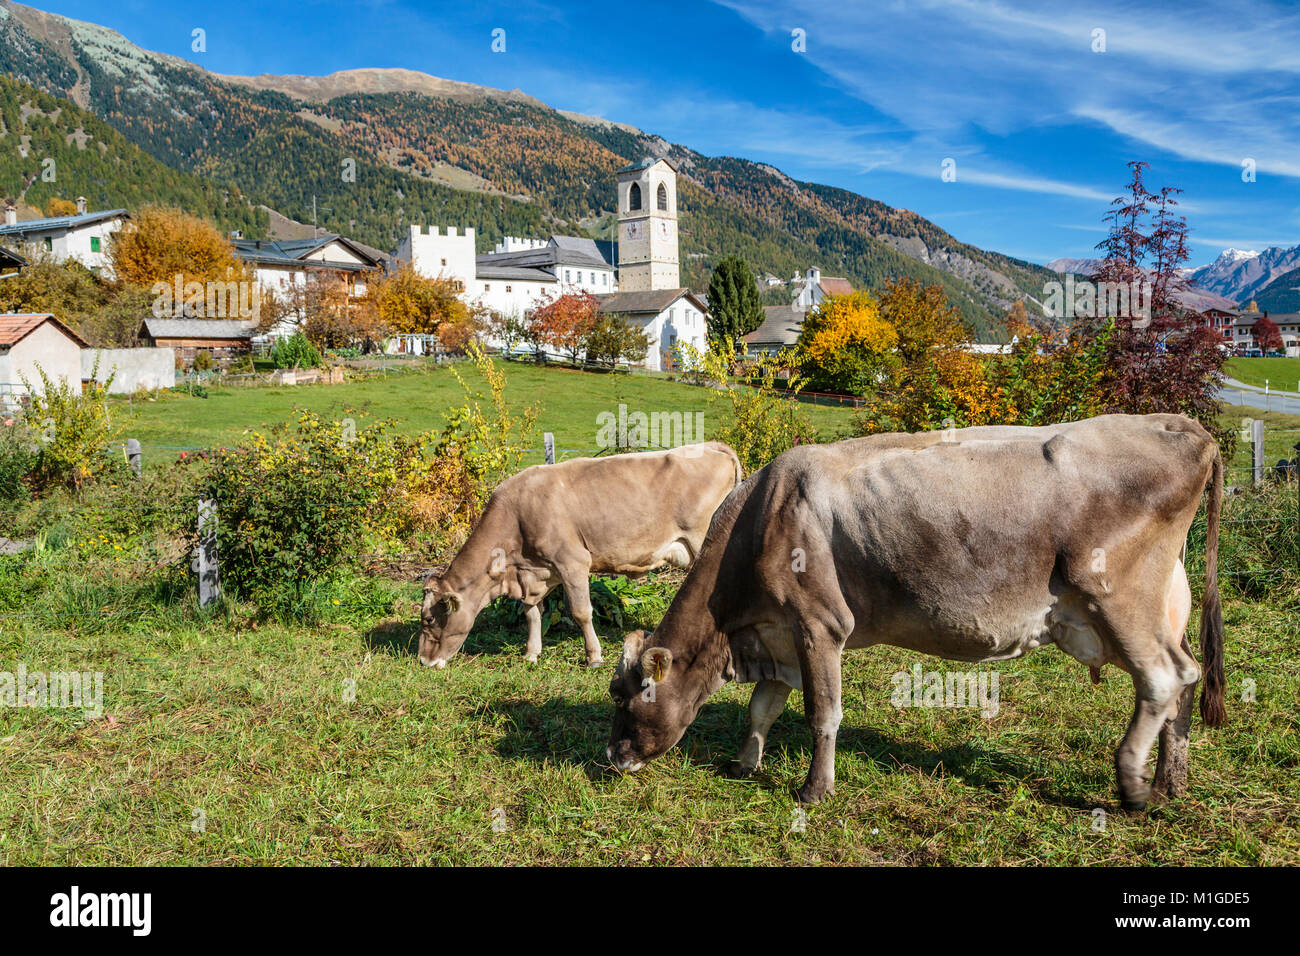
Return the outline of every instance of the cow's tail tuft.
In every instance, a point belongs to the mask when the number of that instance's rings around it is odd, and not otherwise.
[[[1220,452],[1216,447],[1212,471],[1207,515],[1205,588],[1202,605],[1200,639],[1204,679],[1200,701],[1200,712],[1204,723],[1210,727],[1218,727],[1226,723],[1223,638],[1224,626],[1218,584],[1218,554],[1220,515],[1224,489],[1223,464]]]

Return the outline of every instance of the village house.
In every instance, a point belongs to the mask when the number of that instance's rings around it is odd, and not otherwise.
[[[843,295],[853,292],[851,283],[844,277],[822,277],[819,268],[810,267],[802,279],[797,271],[792,284],[795,293],[793,303],[796,308],[802,307],[805,311],[813,308],[824,299],[833,295]]]
[[[1255,330],[1256,324],[1261,318],[1267,318],[1277,325],[1281,336],[1285,353],[1291,357],[1300,357],[1300,313],[1275,313],[1270,315],[1269,311],[1257,312],[1242,310],[1234,313],[1230,329],[1224,330],[1231,332],[1231,343],[1235,350],[1261,349]]]
[[[313,238],[268,240],[231,239],[236,255],[253,269],[259,289],[268,291],[282,302],[293,304],[295,296],[306,288],[309,276],[336,279],[344,284],[350,297],[355,298],[366,295],[368,278],[386,268],[387,256],[362,244],[338,235],[328,234]],[[275,326],[270,334],[283,337],[294,334],[304,317],[298,308]]]
[[[803,321],[806,314],[805,310],[797,308],[793,305],[764,306],[765,319],[758,328],[744,336],[746,354],[752,357],[776,355],[783,351],[794,347],[802,330]]]
[[[790,305],[764,306],[765,319],[758,328],[744,336],[746,354],[751,356],[774,355],[794,347],[802,330],[805,314],[830,296],[851,294],[854,290],[848,279],[837,277],[823,277],[817,267],[810,267],[803,278],[797,271],[792,286],[795,295]]]
[[[80,390],[82,381],[82,350],[89,346],[80,336],[50,314],[0,314],[0,404],[12,404],[15,398],[31,391],[41,395],[45,391],[40,371],[53,382],[65,382]]]
[[[5,201],[4,224],[0,226],[0,242],[13,243],[24,249],[28,257],[32,258],[43,253],[57,262],[76,260],[93,272],[111,278],[112,269],[108,253],[108,242],[130,217],[124,208],[88,213],[86,197],[77,197],[77,215],[18,221],[15,202],[11,199]]]

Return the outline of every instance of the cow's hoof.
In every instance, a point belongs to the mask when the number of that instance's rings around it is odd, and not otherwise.
[[[539,660],[539,655],[534,654],[532,655],[525,655],[524,660],[529,663],[536,664]]]
[[[585,667],[593,669],[604,666],[604,660],[599,658],[597,659],[587,661]]]
[[[805,783],[796,793],[796,797],[801,804],[810,805],[819,803],[824,799],[833,795],[834,791],[819,784]]]
[[[1121,808],[1127,812],[1141,812],[1145,810],[1152,794],[1151,787],[1145,786],[1135,787],[1128,793],[1121,793]]]
[[[757,767],[741,761],[734,761],[727,766],[724,772],[727,777],[735,779],[745,779],[750,777],[756,772]]]

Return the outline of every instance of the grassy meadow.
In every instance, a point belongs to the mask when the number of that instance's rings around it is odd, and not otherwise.
[[[481,389],[483,382],[471,363],[417,367],[335,386],[318,385],[283,387],[211,387],[205,399],[188,394],[159,392],[156,398],[116,400],[127,424],[125,436],[137,438],[144,446],[209,447],[238,444],[246,431],[289,420],[297,407],[342,416],[364,413],[374,419],[396,419],[399,432],[411,434],[443,428],[445,412],[465,402],[464,391],[453,373],[453,367],[473,389]],[[713,416],[729,414],[724,403],[709,405],[710,390],[670,381],[661,376],[606,374],[521,362],[502,363],[508,378],[507,398],[518,410],[534,404],[540,408],[533,453],[542,460],[542,433],[553,432],[557,450],[588,452],[595,449],[599,415],[626,404],[629,411],[703,413],[706,436],[718,426]],[[824,441],[850,433],[852,409],[805,404],[801,406]],[[146,465],[159,457],[145,455]]]
[[[1300,627],[1292,485],[1287,497],[1269,501],[1277,522],[1233,525],[1230,534],[1278,536],[1290,565],[1253,578],[1242,573],[1259,552],[1250,541],[1224,554],[1229,723],[1211,732],[1193,720],[1189,794],[1140,816],[1117,809],[1112,756],[1132,710],[1132,684],[1112,668],[1095,687],[1083,667],[1051,647],[999,665],[1000,709],[990,720],[973,710],[893,707],[891,676],[920,662],[926,670],[951,670],[947,663],[886,647],[846,654],[836,795],[799,818],[792,792],[806,773],[812,744],[797,691],[775,724],[761,771],[743,782],[724,775],[744,737],[749,686],[728,685],[707,703],[679,746],[635,776],[620,777],[605,766],[611,668],[585,669],[580,634],[563,620],[548,631],[540,664],[524,662],[522,625],[499,611],[484,613],[461,654],[443,671],[420,668],[415,658],[417,582],[409,576],[355,572],[317,589],[322,621],[309,627],[265,621],[238,604],[200,611],[184,573],[125,556],[120,563],[79,567],[76,552],[52,546],[0,561],[0,669],[103,671],[104,713],[89,718],[76,710],[0,709],[0,864],[401,864],[672,865],[922,864],[1243,865],[1300,863],[1300,670],[1293,666]],[[244,429],[288,418],[294,407],[363,409],[415,431],[441,425],[441,411],[462,398],[447,369],[345,385],[279,389],[213,389],[207,399],[179,395],[135,402],[132,434],[148,446],[237,443]],[[545,403],[538,431],[555,431],[558,448],[591,448],[597,414],[624,402],[636,410],[711,410],[704,390],[649,377],[615,377],[510,365],[510,399]],[[674,590],[674,578],[659,576],[628,591],[622,627],[598,621],[606,661],[617,659],[624,629],[654,625]],[[827,439],[848,428],[848,410],[808,407]],[[1198,596],[1202,571],[1194,530],[1189,565]],[[1300,419],[1272,414],[1269,427],[1300,427]],[[1256,689],[1253,701],[1241,700],[1247,679]]]

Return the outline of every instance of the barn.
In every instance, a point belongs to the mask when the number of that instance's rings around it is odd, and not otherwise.
[[[144,320],[139,333],[141,345],[163,348],[172,348],[187,366],[191,364],[199,351],[208,351],[216,362],[221,363],[251,350],[251,339],[256,330],[256,323],[233,320],[199,319],[161,319],[152,317]]]

